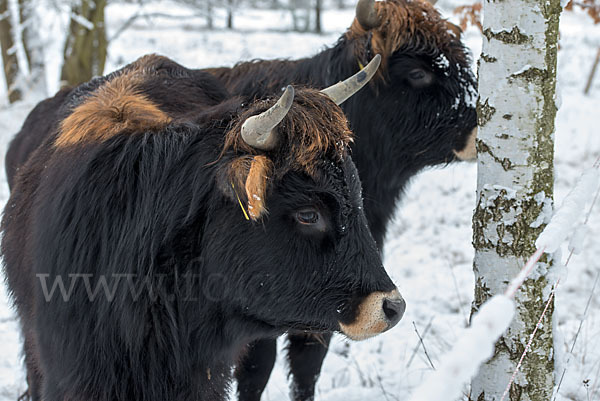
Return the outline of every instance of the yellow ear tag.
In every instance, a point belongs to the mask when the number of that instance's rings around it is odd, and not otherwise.
[[[360,70],[364,69],[364,67],[362,63],[361,63],[359,59],[358,63]]]
[[[237,191],[235,191],[235,188],[233,183],[231,183],[232,189],[233,189],[239,204],[243,212],[244,216],[247,219],[245,220],[250,220],[237,193]]]

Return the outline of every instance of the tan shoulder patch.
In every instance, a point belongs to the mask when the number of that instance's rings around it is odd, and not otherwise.
[[[55,143],[57,147],[72,145],[80,142],[91,141],[104,141],[120,133],[139,133],[149,131],[158,131],[171,122],[171,118],[136,88],[142,78],[135,69],[115,78],[99,88],[83,103],[75,108],[71,114],[61,122],[60,131]]]

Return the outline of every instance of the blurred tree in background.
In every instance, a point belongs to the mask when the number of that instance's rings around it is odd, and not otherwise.
[[[571,11],[575,8],[579,8],[585,11],[593,20],[595,24],[600,24],[600,0],[584,0],[578,1],[570,0],[565,9]],[[593,80],[600,60],[600,46],[598,46],[597,52],[584,89],[584,94],[588,94],[592,85]]]
[[[47,96],[46,74],[44,44],[40,36],[41,30],[39,3],[35,0],[0,0],[0,43],[8,98],[11,103],[22,99],[25,92],[40,99]],[[77,85],[103,73],[108,43],[106,37],[104,22],[104,11],[107,0],[78,0],[69,6],[70,20],[64,47],[64,59],[60,78],[63,85]]]
[[[226,18],[225,25],[227,29],[234,29],[234,19],[235,11],[242,6],[253,8],[262,8],[287,10],[291,13],[292,19],[292,30],[300,32],[309,32],[322,33],[322,22],[323,0],[245,0],[245,3],[240,0],[175,0],[181,3],[190,6],[206,19],[206,27],[213,30],[215,27],[216,10],[226,10]],[[334,4],[339,8],[345,8],[345,0],[336,0]]]
[[[56,37],[48,38],[47,32],[43,32],[42,16],[46,19],[45,8],[48,4],[44,4],[39,0],[0,0],[0,44],[8,99],[10,103],[21,100],[26,94],[38,99],[48,96],[46,79],[45,50],[50,41],[55,41]],[[142,6],[150,0],[112,0],[118,2],[140,4],[140,11],[130,18],[108,38],[105,23],[105,11],[108,0],[54,0],[50,5],[56,8],[51,11],[57,15],[68,16],[67,24],[60,23],[64,32],[63,58],[60,68],[60,86],[74,86],[103,74],[106,60],[109,42],[133,25],[140,18],[153,16],[180,19],[180,16],[163,13],[146,14]],[[354,7],[356,1],[335,0],[173,0],[191,8],[194,17],[204,18],[206,22],[206,29],[214,29],[219,26],[229,29],[235,29],[235,14],[242,8],[250,8],[280,10],[291,13],[291,31],[323,33],[322,16],[325,8],[337,8]]]
[[[102,75],[106,59],[108,42],[105,27],[105,15],[106,0],[80,0],[73,5],[69,29],[64,48],[64,61],[61,74],[61,84],[72,86],[85,82],[98,75]]]
[[[12,103],[21,99],[22,95],[21,90],[17,85],[20,69],[19,62],[16,51],[14,51],[15,45],[13,34],[13,25],[10,11],[8,7],[8,0],[0,0],[0,42],[2,53],[2,58],[9,102]]]
[[[0,43],[4,68],[4,75],[7,86],[8,99],[11,103],[21,99],[25,92],[30,92],[46,94],[46,84],[43,45],[39,37],[39,21],[33,0],[0,0]]]
[[[46,75],[46,71],[44,55],[44,44],[41,39],[39,30],[40,24],[40,19],[39,15],[36,11],[36,0],[19,0],[19,16],[21,23],[23,49],[27,60],[28,70],[28,85],[29,89],[37,93],[47,93]]]

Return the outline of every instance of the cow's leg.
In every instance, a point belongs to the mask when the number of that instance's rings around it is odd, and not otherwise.
[[[332,334],[330,333],[322,334],[292,334],[288,335],[289,341],[288,352],[289,364],[293,382],[292,393],[293,401],[310,401],[314,400],[315,386],[321,371],[322,364],[328,349]]]
[[[259,401],[268,381],[276,359],[276,339],[263,339],[250,344],[246,354],[237,365],[235,375],[238,382],[238,387],[239,401]]]
[[[41,391],[42,379],[38,359],[38,352],[32,331],[24,331],[24,350],[28,389],[26,393],[22,395],[19,399],[34,401],[41,401]]]

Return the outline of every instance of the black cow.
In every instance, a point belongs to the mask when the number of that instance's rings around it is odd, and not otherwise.
[[[324,92],[288,87],[277,103],[270,99],[252,102],[230,97],[214,78],[203,72],[186,69],[165,58],[148,56],[110,75],[80,86],[68,95],[58,114],[60,120],[18,173],[2,222],[2,247],[8,284],[22,325],[30,399],[48,401],[125,401],[224,400],[232,365],[247,342],[289,331],[341,331],[354,340],[382,333],[398,322],[404,311],[404,302],[385,271],[362,209],[360,182],[347,148],[352,137],[342,110],[332,101],[340,102],[339,87]],[[342,92],[367,80],[374,66],[342,85]]]
[[[376,78],[364,89],[342,106],[356,137],[351,151],[362,181],[365,210],[369,226],[378,246],[382,249],[386,231],[397,202],[410,178],[425,167],[447,164],[456,159],[470,160],[475,157],[476,117],[476,81],[471,69],[469,53],[462,43],[460,29],[442,18],[430,3],[420,0],[388,0],[379,2],[360,0],[357,6],[357,18],[333,47],[324,50],[313,57],[296,60],[257,60],[238,64],[232,68],[217,68],[207,70],[219,78],[233,94],[261,97],[279,90],[283,85],[303,83],[321,89],[357,71],[376,54],[382,54],[382,65]],[[288,350],[294,400],[313,400],[314,388],[326,353],[330,335],[319,337],[290,335]],[[237,373],[240,397],[244,401],[258,401],[266,384],[276,357],[275,340],[265,340],[251,346],[248,356],[240,365]]]

